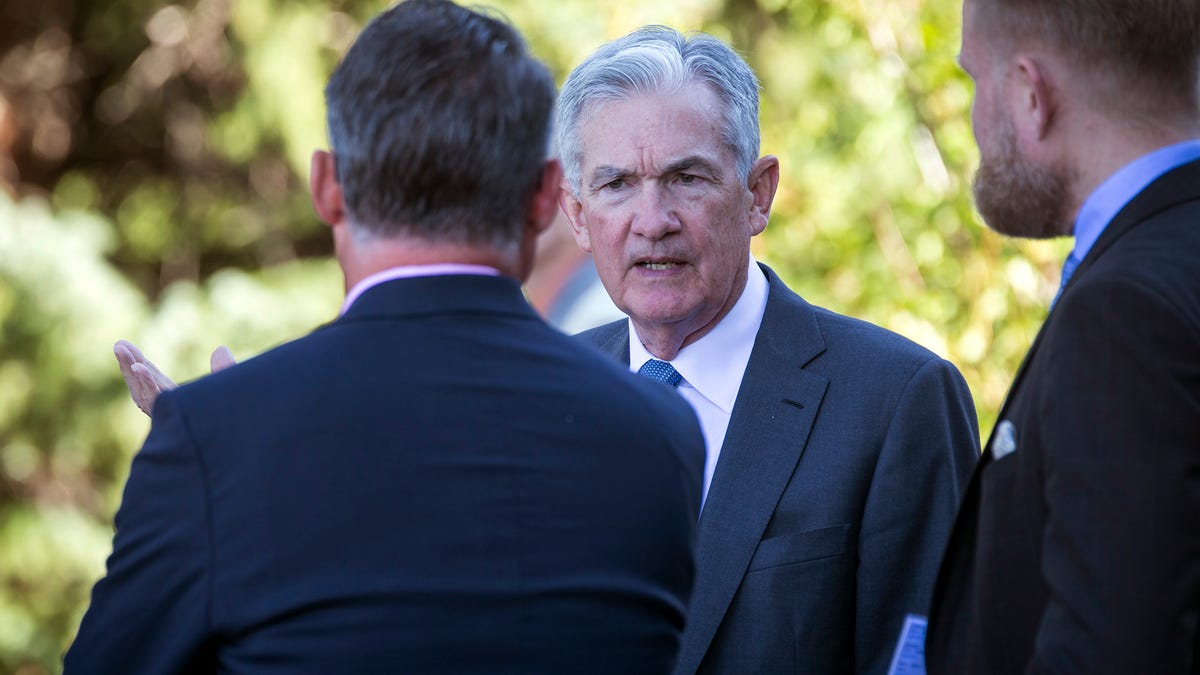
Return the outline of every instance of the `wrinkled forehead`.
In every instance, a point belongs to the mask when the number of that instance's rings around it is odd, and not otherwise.
[[[624,87],[616,88],[612,87],[600,89],[584,100],[579,112],[576,128],[581,134],[589,121],[597,116],[607,114],[607,110],[637,100],[644,100],[658,106],[682,96],[690,97],[707,92],[711,94],[711,99],[716,100],[717,96],[710,87],[702,82],[690,80],[680,81],[672,80],[642,86],[634,84]]]
[[[644,94],[632,93],[627,97],[596,100],[589,103],[581,114],[578,125],[580,162],[585,171],[599,163],[610,164],[615,161],[626,161],[652,153],[654,158],[669,162],[676,157],[691,154],[710,155],[713,161],[734,161],[734,152],[724,140],[722,107],[718,96],[703,84],[693,83],[673,91]]]

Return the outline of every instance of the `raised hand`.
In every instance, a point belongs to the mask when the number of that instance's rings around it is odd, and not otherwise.
[[[142,354],[138,348],[128,341],[120,340],[114,346],[114,353],[131,397],[140,410],[148,416],[152,415],[154,402],[160,393],[176,388],[178,385]],[[217,346],[210,358],[210,368],[214,373],[234,365],[236,361],[228,348],[224,346]]]

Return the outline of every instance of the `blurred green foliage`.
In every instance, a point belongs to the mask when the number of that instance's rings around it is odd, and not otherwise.
[[[149,424],[129,401],[108,347],[119,337],[135,341],[168,372],[185,379],[203,375],[211,348],[223,342],[242,358],[305,332],[336,314],[342,288],[327,232],[309,209],[305,188],[309,152],[324,144],[322,82],[363,22],[385,3],[365,0],[112,0],[102,3],[0,1],[0,673],[56,672],[108,552],[112,521],[128,466]],[[755,253],[812,302],[887,326],[920,342],[957,364],[971,385],[986,436],[1019,361],[1044,316],[1067,244],[1006,241],[981,227],[971,205],[968,181],[977,157],[970,131],[970,84],[957,66],[959,0],[687,0],[597,5],[587,0],[500,0],[490,3],[506,13],[559,78],[601,42],[648,22],[708,31],[733,43],[759,73],[763,86],[763,152],[781,158],[782,180],[770,227],[755,243]]]

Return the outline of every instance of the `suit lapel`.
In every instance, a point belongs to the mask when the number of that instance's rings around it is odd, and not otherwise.
[[[803,451],[829,382],[802,369],[809,361],[825,349],[812,308],[784,286],[774,273],[764,267],[770,286],[766,310],[741,385],[700,522],[697,561],[697,582],[691,602],[687,629],[676,672],[691,673],[697,670],[738,588],[752,556]]]
[[[803,452],[829,382],[802,369],[826,348],[812,308],[784,285],[770,269],[762,266],[770,284],[767,305],[737,398],[699,526],[697,561],[697,581],[690,604],[687,627],[675,673],[693,673],[698,669],[729,606],[779,500]],[[629,360],[629,322],[622,320],[583,333],[580,337],[628,366]]]
[[[1173,169],[1154,181],[1122,208],[1108,225],[1069,280],[1057,303],[1051,309],[1024,358],[1015,375],[997,420],[1004,420],[1011,401],[1015,398],[1028,367],[1032,363],[1042,340],[1055,318],[1055,308],[1059,306],[1064,296],[1086,276],[1088,271],[1114,243],[1134,229],[1136,225],[1166,209],[1200,197],[1200,160]],[[992,439],[991,436],[983,447],[984,456],[989,455]],[[986,457],[977,466],[974,474],[978,475],[987,461]]]
[[[1112,245],[1142,222],[1163,211],[1200,197],[1200,161],[1193,161],[1170,170],[1152,182],[1119,211],[1103,232],[1074,273],[1063,291],[1064,295]]]
[[[627,320],[622,319],[589,331],[581,336],[586,341],[594,345],[605,353],[610,355],[618,361],[628,367],[630,358],[630,339]]]
[[[1055,317],[1055,310],[1067,294],[1114,243],[1131,231],[1141,222],[1168,208],[1200,197],[1200,161],[1183,165],[1166,173],[1148,186],[1119,212],[1108,225],[1074,273],[1041,327],[1017,371],[997,418],[997,425],[1006,419],[1012,403],[1017,399],[1024,377]],[[993,460],[991,448],[996,433],[994,428],[982,449],[982,455],[973,472],[961,504],[935,587],[933,605],[936,615],[944,602],[946,594],[953,594],[963,585],[962,576],[974,554],[970,547],[975,545],[981,475]],[[931,620],[931,631],[935,629],[942,617],[934,616]],[[950,573],[957,575],[954,579],[949,578]]]

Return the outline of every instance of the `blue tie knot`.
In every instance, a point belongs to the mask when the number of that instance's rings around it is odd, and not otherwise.
[[[639,374],[664,383],[672,387],[677,387],[683,378],[670,363],[655,359],[649,359],[638,371]]]

